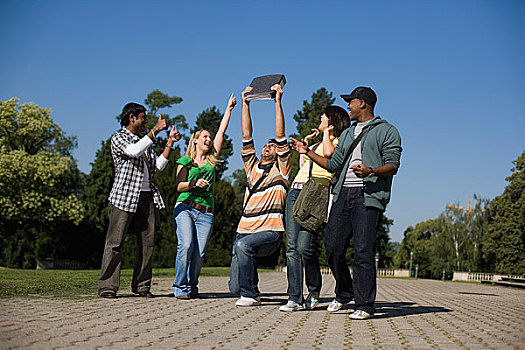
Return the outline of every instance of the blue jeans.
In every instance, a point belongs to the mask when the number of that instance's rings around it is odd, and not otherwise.
[[[337,201],[332,206],[325,233],[325,244],[328,263],[336,281],[335,294],[338,301],[346,304],[355,298],[355,309],[365,311],[372,314],[376,311],[374,305],[376,294],[375,243],[378,225],[382,212],[378,209],[364,206],[363,187],[349,188],[343,187]],[[354,239],[353,280],[346,262],[345,254],[352,234]]]
[[[229,286],[230,292],[235,295],[240,295],[244,297],[256,298],[260,294],[258,287],[257,258],[271,255],[279,248],[283,233],[275,231],[264,231],[251,234],[237,234],[236,238],[233,244]]]
[[[306,285],[309,293],[318,297],[322,286],[322,277],[320,271],[319,261],[315,239],[315,233],[309,231],[302,227],[294,220],[292,215],[293,207],[301,190],[295,189],[291,189],[288,194],[286,201],[286,232],[287,252],[286,250],[288,288],[287,292],[289,299],[300,304],[303,304],[303,266],[305,275]]]
[[[213,223],[213,213],[203,213],[193,208],[182,203],[178,203],[174,209],[173,216],[174,224],[177,236],[177,252],[175,264],[175,279],[173,283],[173,289],[175,296],[188,295],[194,295],[198,293],[198,280],[203,262],[203,258],[206,251],[206,246],[212,231]]]

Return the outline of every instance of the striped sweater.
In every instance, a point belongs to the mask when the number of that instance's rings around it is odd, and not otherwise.
[[[277,162],[274,163],[268,175],[259,186],[246,205],[244,211],[237,229],[237,233],[242,234],[250,234],[265,231],[285,231],[283,220],[285,201],[289,185],[289,179],[291,166],[290,157],[290,149],[285,138],[277,140]],[[249,193],[249,189],[257,182],[264,172],[264,168],[260,166],[260,162],[255,153],[253,139],[243,140],[242,158],[244,163],[244,168],[247,175],[247,187],[244,199],[245,203]]]

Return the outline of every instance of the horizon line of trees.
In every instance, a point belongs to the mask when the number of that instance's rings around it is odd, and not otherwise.
[[[107,199],[113,180],[113,163],[110,150],[110,138],[101,142],[89,174],[82,174],[70,153],[77,145],[76,137],[67,136],[52,119],[50,110],[28,103],[20,105],[17,97],[0,102],[0,220],[0,266],[23,268],[35,268],[37,260],[70,259],[84,262],[86,267],[99,269],[108,222]],[[450,273],[455,270],[466,270],[508,273],[525,273],[524,245],[525,235],[525,196],[523,192],[525,181],[525,151],[516,161],[504,193],[491,201],[475,197],[476,203],[472,212],[450,207],[437,218],[408,227],[401,243],[389,242],[389,230],[394,221],[383,215],[377,238],[376,248],[380,257],[379,266],[404,268],[408,262],[407,254],[414,253],[414,264],[419,264],[419,276],[440,278],[443,269]],[[205,266],[229,266],[231,246],[241,211],[246,182],[244,169],[235,169],[229,177],[223,176],[228,168],[228,159],[233,153],[232,141],[226,134],[217,169],[218,180],[215,187],[215,221],[205,260]],[[167,204],[161,215],[161,227],[155,238],[154,267],[172,267],[175,261],[177,239],[174,230],[171,211],[177,197],[175,182],[176,161],[182,154],[183,142],[179,142],[170,156],[170,160],[164,171],[155,173],[155,182]],[[153,126],[158,112],[182,133],[187,143],[192,132],[200,128],[206,128],[214,135],[223,115],[216,105],[205,109],[198,115],[194,126],[190,129],[183,114],[171,117],[168,111],[183,101],[181,97],[168,95],[154,89],[143,101],[148,110],[148,129]],[[297,124],[297,133],[292,137],[304,137],[317,126],[326,106],[333,104],[335,99],[330,91],[320,87],[293,117]],[[128,234],[124,247],[123,266],[132,267],[137,237]],[[327,266],[322,234],[317,235],[321,264]],[[155,140],[154,147],[159,154],[162,150],[168,134],[162,133]],[[298,171],[298,155],[292,152],[292,180]],[[278,264],[285,265],[285,244],[283,244]],[[351,262],[354,250],[348,249],[347,258]]]
[[[419,264],[418,276],[422,277],[440,279],[444,273],[449,280],[454,271],[488,272],[502,274],[525,274],[525,150],[513,162],[514,166],[511,170],[511,175],[506,178],[508,184],[501,195],[491,200],[474,195],[474,206],[465,208],[456,205],[447,205],[446,210],[436,218],[421,222],[409,227],[405,230],[403,239],[394,258],[394,267],[407,268],[412,254],[412,265]]]

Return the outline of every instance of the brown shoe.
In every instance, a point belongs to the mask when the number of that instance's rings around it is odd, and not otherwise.
[[[149,291],[142,291],[137,293],[139,297],[154,298],[154,295]]]
[[[115,292],[111,291],[107,291],[100,293],[100,295],[99,296],[103,298],[115,298],[117,297]]]
[[[188,295],[180,295],[175,297],[179,300],[190,300],[190,296]]]

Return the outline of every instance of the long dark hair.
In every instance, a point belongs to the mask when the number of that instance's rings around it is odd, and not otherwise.
[[[325,110],[325,114],[329,120],[329,125],[334,125],[334,133],[335,137],[339,137],[344,130],[350,126],[350,119],[348,114],[346,110],[339,106],[333,105],[329,105]]]

